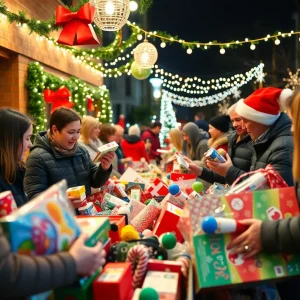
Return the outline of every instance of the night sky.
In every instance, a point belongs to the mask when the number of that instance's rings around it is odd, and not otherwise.
[[[186,40],[208,41],[215,40],[221,41],[242,40],[247,37],[254,38],[271,34],[278,30],[282,32],[296,29],[293,14],[296,10],[295,0],[280,1],[276,0],[231,0],[227,1],[213,0],[155,0],[149,11],[149,30],[162,30]],[[271,61],[273,42],[265,42],[258,46],[255,51],[250,50],[250,45],[246,45],[236,50],[227,50],[225,55],[221,55],[218,47],[203,51],[195,49],[191,55],[187,54],[185,49],[176,43],[163,49],[159,47],[159,58],[158,63],[167,70],[187,76],[201,75],[206,76],[219,76],[225,73],[234,74],[240,71],[244,71],[258,64],[261,59],[268,65]],[[289,38],[281,42],[280,48],[290,50],[294,48],[295,38]],[[294,52],[289,55],[294,56]],[[289,61],[293,60],[293,57]]]

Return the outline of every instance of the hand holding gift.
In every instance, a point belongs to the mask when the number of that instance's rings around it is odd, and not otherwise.
[[[113,152],[109,152],[105,154],[100,158],[99,157],[100,164],[103,170],[105,170],[105,171],[109,169],[112,163],[113,157],[114,159],[115,153]]]
[[[225,154],[226,160],[227,161],[223,162],[224,163],[218,162],[207,160],[207,164],[208,168],[222,176],[225,176],[227,173],[229,169],[233,164],[231,159],[229,155],[227,153]]]

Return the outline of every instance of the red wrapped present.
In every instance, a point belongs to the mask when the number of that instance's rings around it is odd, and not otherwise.
[[[172,172],[170,176],[171,183],[177,184],[181,189],[185,188],[186,187],[191,187],[196,180],[197,176],[196,174],[176,173]]]
[[[1,193],[0,194],[0,217],[6,216],[10,214],[12,212],[17,209],[17,205],[16,204],[13,196],[11,191],[6,191]]]
[[[161,196],[165,196],[169,193],[168,186],[168,185],[161,180],[162,179],[156,178],[151,184],[149,188],[148,187],[148,192],[154,197]]]
[[[104,195],[107,193],[109,193],[109,188],[103,187],[102,188],[100,191],[93,194],[87,197],[86,200],[93,203],[95,208],[96,208],[97,212],[100,212],[106,209],[105,206],[106,204],[104,200]]]

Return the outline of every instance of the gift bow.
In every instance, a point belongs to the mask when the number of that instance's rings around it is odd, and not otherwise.
[[[271,165],[267,165],[265,169],[260,169],[246,173],[245,173],[238,177],[232,185],[231,188],[232,188],[243,178],[250,175],[258,173],[262,173],[265,176],[269,183],[271,188],[276,188],[281,187],[279,188],[288,187],[288,185],[284,180],[275,170]]]
[[[57,41],[58,43],[68,45],[82,45],[99,44],[99,41],[93,29],[91,24],[95,13],[95,8],[88,3],[86,3],[76,12],[72,12],[62,6],[57,6],[56,11],[56,25],[64,27]]]
[[[65,87],[62,87],[55,91],[48,89],[44,90],[44,98],[47,103],[52,103],[51,114],[52,114],[55,109],[61,106],[72,108],[74,105],[74,103],[69,101],[69,99],[71,96],[71,94],[69,90]]]

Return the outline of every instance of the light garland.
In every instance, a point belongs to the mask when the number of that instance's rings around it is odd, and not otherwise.
[[[97,88],[91,88],[83,81],[75,77],[71,77],[67,80],[61,78],[61,79],[51,74],[44,71],[42,66],[37,62],[28,64],[28,77],[26,82],[26,86],[28,90],[28,103],[29,113],[34,119],[34,131],[41,131],[46,129],[47,120],[46,109],[46,105],[43,94],[44,90],[47,89],[56,90],[62,86],[66,86],[72,94],[72,101],[74,105],[73,109],[77,111],[82,116],[87,114],[87,98],[92,98],[96,110],[98,111],[97,116],[101,122],[105,123],[108,122],[112,122],[112,116],[113,114],[108,91],[104,85]]]
[[[175,112],[171,102],[168,96],[167,92],[163,92],[161,100],[160,115],[160,122],[162,123],[162,127],[159,136],[161,146],[162,145],[164,145],[164,140],[169,136],[169,132],[171,129],[178,128]]]
[[[223,92],[219,93],[213,95],[200,98],[194,98],[182,96],[179,95],[168,91],[167,90],[163,90],[170,99],[171,97],[171,101],[176,104],[181,106],[192,107],[204,106],[212,104],[217,103],[223,100],[227,97],[231,95],[235,95],[240,87],[244,85],[250,81],[254,78],[256,78],[259,73],[263,71],[263,64],[260,64],[257,68],[256,66],[255,72],[252,72],[246,79],[243,83],[240,83],[235,86],[230,88]]]
[[[261,64],[251,69],[244,74],[236,74],[230,77],[222,77],[215,79],[204,80],[196,76],[184,78],[176,74],[171,73],[167,72],[163,69],[159,69],[157,65],[156,65],[154,70],[155,76],[163,80],[163,86],[165,89],[177,92],[192,94],[207,94],[213,90],[218,90],[232,88],[243,85],[250,81],[254,77],[261,82],[264,76],[263,69],[264,65]]]
[[[297,69],[296,73],[293,74],[291,70],[289,69],[287,69],[289,77],[290,78],[283,78],[283,81],[287,83],[285,86],[285,88],[292,88],[292,90],[294,90],[300,86],[300,80],[299,75],[300,69]]]
[[[201,50],[206,50],[212,47],[220,47],[220,54],[225,54],[225,48],[236,48],[237,46],[241,46],[246,44],[250,45],[251,50],[256,50],[256,45],[263,41],[267,42],[268,41],[274,41],[275,45],[280,45],[280,38],[290,37],[294,35],[300,35],[300,31],[293,31],[283,33],[277,32],[271,35],[269,34],[263,37],[252,39],[246,38],[240,41],[240,40],[224,42],[210,41],[211,42],[191,41],[186,41],[182,39],[177,36],[172,36],[164,32],[156,31],[147,31],[137,25],[133,22],[128,21],[127,24],[133,28],[137,29],[140,32],[148,37],[161,39],[161,48],[165,48],[167,43],[171,44],[173,43],[177,43],[181,44],[183,48],[187,48],[187,54],[192,54],[194,48],[197,48]]]

